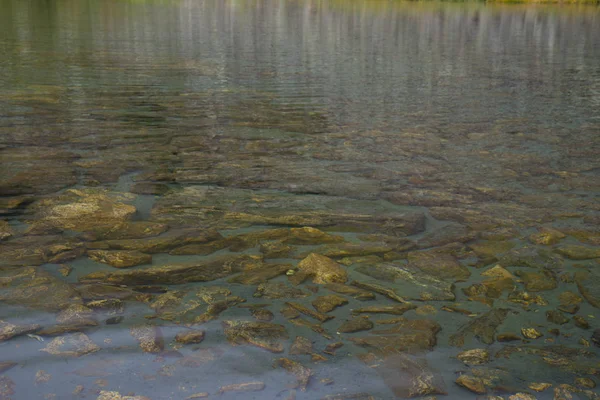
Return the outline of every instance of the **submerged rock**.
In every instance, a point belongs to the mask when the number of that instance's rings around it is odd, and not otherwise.
[[[184,291],[170,291],[160,295],[155,298],[153,302],[149,304],[149,307],[153,309],[158,313],[173,311],[182,304],[183,298],[187,293]]]
[[[576,327],[583,329],[588,329],[590,328],[590,324],[589,323],[584,317],[575,315],[573,318],[573,321]]]
[[[1,320],[0,321],[0,342],[6,341],[11,339],[14,337],[31,333],[35,332],[41,328],[41,326],[37,324],[17,325]]]
[[[247,285],[255,285],[266,282],[271,279],[275,278],[286,273],[291,268],[291,264],[262,264],[261,266],[253,267],[244,271],[240,274],[228,279],[228,283],[237,283]]]
[[[395,396],[402,398],[411,398],[432,395],[445,395],[447,394],[442,376],[432,369],[424,358],[400,353],[396,353],[386,357],[375,369]]]
[[[549,383],[537,382],[533,382],[529,384],[528,383],[528,388],[537,392],[541,392],[553,386]]]
[[[480,258],[487,259],[498,259],[502,254],[507,252],[516,246],[514,242],[508,241],[488,240],[490,241],[482,241],[475,243],[470,244],[469,248],[477,254]]]
[[[73,268],[67,265],[61,265],[57,270],[62,276],[66,277],[70,275],[73,270]]]
[[[468,268],[459,264],[455,257],[449,254],[440,253],[436,251],[420,251],[418,252],[409,252],[408,257],[409,265],[437,278],[446,280],[461,281],[468,279],[471,274]]]
[[[536,339],[543,336],[543,334],[536,329],[534,328],[523,328],[522,327],[521,332],[523,336],[524,337],[528,339]]]
[[[99,241],[104,240],[138,239],[157,236],[167,231],[169,225],[147,221],[127,221],[110,227],[96,227],[86,232],[84,236],[87,240]]]
[[[370,300],[375,299],[375,295],[368,291],[355,287],[337,283],[329,283],[324,286],[325,288],[334,292],[341,294],[347,295],[361,301]]]
[[[563,315],[560,311],[554,310],[550,310],[546,312],[546,317],[548,321],[553,323],[555,324],[562,325],[568,322],[570,320]]]
[[[382,306],[370,306],[353,309],[352,312],[354,314],[366,313],[383,314],[402,315],[406,312],[417,308],[416,305],[410,304],[398,304],[400,305]]]
[[[370,264],[358,267],[356,271],[361,273],[389,283],[393,282],[398,289],[402,293],[404,298],[429,301],[429,300],[448,301],[455,301],[455,296],[453,292],[454,286],[452,282],[432,276],[413,266],[388,263],[378,263],[376,264]]]
[[[260,321],[270,321],[274,319],[275,318],[274,314],[270,311],[266,309],[262,308],[254,308],[251,313],[254,318]]]
[[[74,333],[53,339],[42,351],[46,352],[53,355],[71,357],[78,357],[101,350],[99,349],[101,348],[91,341],[88,336],[82,333]]]
[[[539,361],[544,363],[551,368],[554,368],[564,373],[574,374],[579,376],[591,374],[595,374],[597,370],[597,362],[593,360],[594,354],[587,349],[580,347],[570,347],[563,345],[555,345],[541,344],[536,346],[519,344],[518,346],[506,346],[495,354],[496,359],[501,358],[509,358],[515,353],[522,353],[539,357]]]
[[[121,251],[117,250],[113,251],[107,250],[89,250],[87,254],[93,260],[102,263],[110,265],[116,268],[126,268],[144,264],[148,264],[152,262],[152,255],[142,253],[138,251]]]
[[[276,360],[276,365],[284,369],[296,377],[297,383],[293,388],[298,388],[303,391],[306,391],[307,386],[312,375],[312,371],[308,368],[297,362],[286,358],[280,358]]]
[[[528,237],[533,243],[541,245],[553,245],[557,243],[562,239],[566,237],[565,234],[555,229],[546,227],[541,227],[543,228],[539,228],[538,233],[533,234]]]
[[[187,330],[178,333],[175,337],[175,342],[183,344],[196,344],[200,343],[204,340],[205,336],[205,331],[201,330]]]
[[[8,377],[4,376],[0,376],[0,399],[3,400],[11,400],[10,396],[14,394],[15,383]]]
[[[452,243],[465,243],[475,238],[475,233],[465,226],[461,224],[452,222],[424,235],[422,238],[417,241],[418,248],[427,248],[441,246]]]
[[[268,241],[281,240],[289,236],[289,230],[285,228],[260,230],[233,236],[228,236],[225,240],[230,250],[236,252],[243,251],[257,246],[263,242]]]
[[[39,370],[36,372],[35,381],[36,385],[37,385],[49,382],[52,378],[52,375],[43,370]]]
[[[100,391],[99,395],[96,400],[151,400],[151,399],[145,396],[136,396],[122,395],[118,392],[114,391]]]
[[[117,299],[104,299],[102,300],[97,300],[91,301],[85,305],[87,307],[95,311],[103,312],[109,315],[122,314],[125,310],[125,304],[121,300]]]
[[[8,222],[4,220],[0,220],[0,241],[2,241],[8,239],[13,236],[14,233]]]
[[[331,311],[338,307],[348,304],[348,300],[342,296],[336,295],[327,295],[325,296],[320,296],[315,299],[312,303],[313,307],[319,312],[326,313]]]
[[[455,382],[459,385],[477,394],[485,394],[487,391],[485,381],[481,378],[476,377],[465,374],[458,376]]]
[[[202,245],[203,246],[212,243],[218,243],[223,237],[215,230],[182,229],[169,231],[163,235],[152,237],[146,237],[138,239],[114,239],[95,242],[89,244],[88,248],[92,249],[109,250],[124,250],[137,251],[150,254],[168,252],[174,249],[178,250],[188,246]],[[178,252],[174,250],[170,254],[202,254],[204,253],[184,252]]]
[[[314,323],[303,318],[298,317],[299,313],[295,316],[291,316],[288,322],[296,326],[306,327],[312,330],[327,339],[332,339],[332,335],[327,332],[320,324]],[[289,309],[298,312],[290,307]]]
[[[297,336],[292,344],[290,348],[289,355],[303,355],[310,354],[314,353],[312,342],[306,338],[301,336]]]
[[[59,311],[72,304],[81,304],[82,300],[77,291],[70,285],[54,277],[43,270],[30,267],[16,269],[12,268],[4,268],[0,267],[0,302],[48,311]]]
[[[138,285],[157,284],[170,285],[181,284],[191,282],[204,282],[219,279],[230,275],[236,272],[240,272],[245,264],[255,262],[255,259],[251,256],[225,256],[206,261],[190,264],[171,265],[159,266],[114,272],[98,272],[89,274],[80,278],[81,282],[101,282],[122,285]]]
[[[579,378],[575,378],[575,385],[576,385],[581,388],[588,389],[592,389],[596,387],[596,382],[590,378],[584,377],[577,377]]]
[[[118,286],[99,283],[94,283],[90,284],[77,285],[77,291],[85,301],[99,301],[108,299],[127,300],[136,300],[140,293],[128,288]]]
[[[381,294],[391,299],[400,303],[409,303],[401,297],[392,289],[376,283],[371,283],[356,281],[352,281],[352,285],[362,289],[372,291],[376,293]]]
[[[93,327],[99,325],[95,321],[94,324],[59,324],[51,326],[47,326],[39,330],[36,334],[40,336],[61,336],[65,334],[77,332],[82,332]]]
[[[357,393],[341,393],[330,395],[326,395],[319,400],[375,400],[375,397],[367,393],[359,392]],[[285,400],[291,400],[290,398]]]
[[[264,389],[266,385],[262,382],[255,381],[253,382],[249,382],[237,384],[234,384],[223,386],[218,390],[217,394],[220,394],[228,392],[241,392],[260,391]]]
[[[342,342],[336,342],[334,343],[328,344],[323,351],[326,355],[327,354],[334,356],[336,354],[337,350],[344,346],[344,343]]]
[[[498,298],[506,291],[512,290],[515,286],[516,282],[516,278],[508,271],[500,265],[497,265],[485,271],[481,275],[487,278],[480,283],[476,283],[462,290],[471,300],[484,301],[488,299],[494,299]],[[480,300],[482,295],[484,300]]]
[[[197,368],[209,363],[213,362],[221,358],[224,353],[224,350],[217,348],[201,348],[195,351],[188,355],[178,360],[177,364],[189,368]]]
[[[0,253],[0,266],[28,267],[41,265],[45,263],[53,263],[58,264],[72,260],[84,254],[85,250],[82,243],[78,239],[59,235],[43,235],[39,236],[24,236],[15,238],[2,243],[2,250]]]
[[[314,245],[330,243],[336,243],[343,242],[345,239],[341,236],[329,234],[318,229],[310,227],[302,227],[300,228],[291,228],[289,237],[284,239],[284,243],[296,245]]]
[[[49,146],[36,146],[34,142],[30,145],[7,148],[3,147],[2,156],[3,167],[0,173],[0,192],[5,196],[14,196],[28,194],[44,194],[53,193],[77,183],[77,172],[73,162],[80,156],[72,152]],[[43,140],[47,139],[49,135],[45,134]]]
[[[185,398],[184,400],[192,400],[196,399],[209,397],[210,394],[207,392],[197,392],[199,393],[195,393]]]
[[[457,355],[457,358],[465,364],[468,365],[479,365],[483,364],[488,363],[490,359],[490,355],[487,350],[483,349],[473,349],[471,350],[463,351]]]
[[[514,289],[510,294],[509,292],[508,301],[515,303],[520,304],[526,309],[532,304],[535,304],[541,306],[547,306],[548,302],[543,298],[539,295],[532,295],[527,292]]]
[[[120,194],[105,192],[93,189],[82,190],[78,189],[70,189],[57,197],[41,201],[35,206],[40,210],[34,225],[39,225],[81,232],[97,229],[104,227],[110,228],[122,223],[131,218],[136,211],[134,206],[120,202],[118,198],[127,198]]]
[[[516,267],[522,267],[538,269],[558,270],[564,268],[564,259],[550,251],[549,249],[537,248],[534,245],[511,250],[500,257],[499,263],[502,265]]]
[[[185,303],[175,311],[160,314],[158,318],[179,323],[184,323],[191,326],[192,325],[201,324],[218,319],[219,315],[230,307],[246,301],[239,296],[230,296],[226,295],[221,298],[221,296],[214,298],[210,295],[205,296],[198,294],[197,295],[202,298],[207,305],[202,313],[198,315],[198,310],[205,305],[201,302],[191,300]],[[217,287],[214,289],[221,289]]]
[[[309,227],[339,231],[350,231],[366,233],[382,233],[398,236],[410,235],[421,232],[425,229],[425,214],[420,211],[412,211],[400,212],[387,202],[379,200],[358,200],[336,196],[302,194],[295,194],[288,191],[274,192],[270,190],[258,190],[190,185],[179,191],[173,191],[159,199],[152,210],[152,218],[158,221],[176,224],[213,223],[225,228],[259,225],[282,225],[298,227]],[[279,174],[284,172],[294,173],[288,160],[270,172]],[[330,192],[334,182],[328,181],[318,192]],[[231,170],[232,177],[239,177],[239,166]],[[347,196],[347,190],[358,190],[355,186],[344,187],[344,196]],[[289,181],[290,176],[286,174],[281,181]],[[311,185],[315,184],[313,178]],[[314,163],[309,167],[314,168]]]
[[[293,253],[294,249],[293,247],[285,244],[279,241],[270,241],[261,244],[259,249],[266,259],[277,258],[287,258]]]
[[[222,322],[225,335],[230,344],[235,345],[245,345],[247,344],[262,348],[275,353],[283,352],[284,348],[282,341],[289,338],[287,331],[284,326],[267,322],[259,322],[237,321],[229,320]]]
[[[600,272],[595,270],[591,271],[575,271],[575,281],[581,295],[588,303],[597,308],[600,308]]]
[[[196,291],[195,295],[207,304],[211,304],[222,301],[225,301],[233,297],[230,289],[226,287],[220,286],[202,286]]]
[[[557,287],[557,283],[555,278],[550,271],[546,271],[542,270],[540,273],[534,272],[516,271],[515,275],[522,279],[525,284],[526,290],[533,292],[543,291],[555,289]]]
[[[146,325],[138,325],[130,328],[130,334],[135,338],[139,345],[142,350],[147,353],[161,353],[164,349],[164,341],[161,330],[158,326]]]
[[[57,315],[56,319],[58,323],[68,325],[88,325],[92,326],[97,325],[97,321],[95,321],[94,316],[93,310],[90,308],[81,304],[72,304]]]
[[[582,302],[583,300],[582,298],[575,293],[570,291],[566,291],[561,293],[558,297],[561,306],[567,306],[576,305]]]
[[[566,245],[556,248],[555,250],[557,253],[562,255],[567,258],[574,260],[585,260],[597,258],[600,258],[600,248],[593,248],[577,245]]]
[[[313,283],[319,284],[336,283],[345,283],[348,278],[346,270],[333,260],[325,256],[316,253],[312,253],[298,264],[299,273],[304,274],[305,276],[313,278]]]
[[[508,314],[508,309],[494,309],[477,318],[472,320],[460,328],[459,332],[451,336],[450,337],[449,341],[452,346],[463,347],[466,338],[474,337],[479,339],[482,343],[491,344],[495,341],[496,328],[502,323]]]
[[[337,330],[338,332],[345,333],[351,333],[369,330],[373,328],[374,326],[373,322],[365,316],[356,317],[349,320],[343,323]]]
[[[163,195],[167,193],[170,189],[168,185],[162,183],[146,182],[140,182],[133,184],[130,190],[133,193],[147,195]]]
[[[308,294],[297,288],[292,287],[282,282],[271,283],[270,281],[265,283],[261,283],[257,288],[253,296],[256,297],[263,297],[269,299],[294,298],[300,298],[307,297]]]
[[[285,304],[301,313],[318,320],[321,322],[324,322],[334,318],[333,316],[324,314],[320,312],[313,311],[306,307],[298,303],[294,302],[286,302]]]
[[[338,244],[328,245],[317,248],[314,252],[324,256],[333,258],[348,257],[365,256],[388,253],[396,249],[393,246],[386,244],[358,243],[342,243]]]
[[[0,362],[0,374],[18,365],[18,364],[19,363],[7,361],[9,362]]]
[[[380,280],[394,280],[396,277],[392,269],[384,266],[379,266],[384,260],[384,258],[376,255],[369,255],[367,256],[345,257],[339,260],[338,262],[346,266],[356,265],[356,270],[364,274]]]
[[[441,326],[434,321],[425,319],[417,320],[399,319],[398,324],[388,329],[383,330],[371,331],[372,334],[364,337],[353,337],[348,339],[357,345],[366,348],[371,352],[379,356],[386,357],[392,354],[407,352],[416,354],[425,351],[431,351],[437,342],[437,333],[441,330]]]

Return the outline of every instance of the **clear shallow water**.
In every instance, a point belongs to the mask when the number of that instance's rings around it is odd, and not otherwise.
[[[32,333],[56,326],[83,331],[96,346],[91,354],[75,357],[41,352],[57,335],[42,334],[43,343],[23,334],[0,342],[0,361],[17,363],[2,373],[0,398],[98,398],[100,390],[147,396],[153,399],[183,399],[200,391],[224,398],[288,398],[297,378],[272,364],[284,356],[313,370],[307,389],[295,392],[300,400],[340,393],[365,393],[384,399],[428,393],[415,389],[416,367],[388,356],[391,351],[428,361],[425,371],[445,383],[430,386],[453,400],[478,396],[453,382],[462,374],[477,378],[489,395],[508,396],[526,392],[542,399],[560,398],[555,389],[563,383],[574,397],[595,398],[575,377],[597,380],[598,352],[591,337],[598,324],[598,218],[600,102],[600,13],[596,7],[377,2],[38,2],[1,1],[0,26],[0,210],[3,220],[0,249],[0,320],[14,324],[39,324]],[[151,281],[89,274],[120,271],[93,258],[97,249],[116,251],[129,238],[129,245],[152,254],[152,261],[124,270],[145,273],[171,265],[197,265],[199,270],[217,257],[256,256],[239,267],[261,272],[280,262],[293,269],[312,251],[339,261],[351,281],[382,284],[418,307],[403,316],[430,325],[422,331],[403,319],[392,325],[376,323],[395,315],[367,314],[376,325],[370,332],[336,333],[357,307],[399,305],[381,294],[367,302],[344,296],[349,303],[327,313],[335,319],[322,323],[331,340],[280,312],[287,300],[309,306],[317,297],[334,293],[310,278],[297,286],[309,296],[298,299],[268,299],[253,296],[260,282],[232,283],[240,271],[218,268],[206,283],[185,275],[185,282]],[[253,346],[231,346],[221,321],[254,320],[247,305],[264,303],[288,334],[278,355]],[[203,343],[178,345],[173,338],[215,302],[223,306],[223,298],[205,299],[195,294],[211,286],[224,287],[247,302],[229,304],[214,320],[191,326],[206,331]],[[452,338],[470,322],[500,308],[508,310],[488,340],[467,336],[462,346]],[[159,325],[165,344],[155,353],[144,353],[129,330],[141,324]],[[374,331],[396,326],[400,330],[385,337],[403,342],[388,348],[359,346],[350,339],[378,337]],[[79,304],[121,296],[123,314],[77,309]],[[327,361],[314,362],[309,355],[289,354],[295,336],[306,337]],[[456,358],[459,351],[487,348],[491,360],[482,366],[468,366]],[[221,386],[254,381],[265,382],[263,391],[216,394]],[[521,328],[536,328],[544,337],[508,343],[496,341],[498,333],[514,333],[522,338]],[[290,230],[274,234],[273,229],[309,226],[325,231],[301,243]],[[500,284],[484,274],[498,263],[514,276]],[[156,308],[162,293],[186,293],[169,309]],[[359,257],[348,258],[326,241],[344,240]],[[545,314],[562,306],[565,324],[550,322]],[[326,345],[340,340],[345,345],[334,355],[322,353]],[[541,381],[554,385],[539,394],[528,386]],[[164,239],[163,248],[149,247],[146,236]],[[202,249],[180,250],[189,242],[205,244]],[[58,311],[70,307],[80,311],[68,318]],[[471,315],[445,311],[449,305],[469,311]],[[118,325],[104,323],[117,314],[125,317]],[[414,336],[435,336],[435,342],[421,343]],[[97,320],[98,326],[81,327],[81,320]],[[67,277],[58,270],[66,264],[73,269]],[[287,283],[283,272],[269,281]],[[575,317],[585,318],[590,328],[583,329]],[[360,359],[370,351],[378,361]],[[450,288],[454,301],[440,287]]]

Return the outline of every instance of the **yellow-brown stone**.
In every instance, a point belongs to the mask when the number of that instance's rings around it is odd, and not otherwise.
[[[143,264],[148,264],[152,262],[152,255],[142,253],[134,250],[130,251],[124,250],[88,250],[87,254],[91,260],[110,265],[116,268],[127,268]]]
[[[345,283],[348,278],[346,270],[333,260],[325,256],[316,253],[312,253],[298,263],[298,268],[301,272],[313,277],[313,283],[319,284],[336,283]]]
[[[534,328],[523,328],[522,327],[521,332],[523,336],[524,337],[528,339],[536,339],[543,336],[543,334],[536,329]]]
[[[585,260],[589,259],[600,258],[600,248],[596,247],[595,248],[577,245],[563,245],[565,246],[558,247],[555,251],[560,254],[567,258],[574,260]]]
[[[489,362],[490,356],[489,352],[484,349],[474,349],[470,350],[464,351],[457,355],[458,359],[467,365],[480,365]]]
[[[541,392],[553,386],[549,383],[530,383],[528,386],[528,388],[537,392]]]
[[[280,358],[276,361],[276,365],[284,369],[296,377],[297,381],[295,388],[298,388],[303,391],[306,391],[306,388],[312,375],[312,371],[308,368],[297,362],[286,358]]]
[[[552,228],[543,227],[539,229],[538,233],[532,234],[529,238],[533,243],[541,245],[553,245],[557,243],[562,239],[566,237],[564,233]]]
[[[283,352],[284,348],[282,341],[288,338],[288,333],[284,326],[267,322],[253,322],[245,321],[229,320],[222,322],[225,335],[230,344],[234,345],[252,345],[277,353]]]
[[[101,350],[99,349],[101,348],[91,341],[88,336],[82,333],[75,333],[55,338],[50,342],[49,342],[45,348],[41,350],[53,355],[71,357],[78,357]]]
[[[293,355],[312,354],[314,351],[312,342],[306,338],[301,336],[297,336],[291,346],[289,354]]]
[[[464,374],[458,377],[455,382],[460,386],[464,387],[472,392],[479,394],[485,394],[487,391],[484,380],[480,378],[475,377]]]
[[[338,307],[348,304],[348,300],[340,295],[331,294],[333,295],[318,296],[312,303],[313,307],[318,311],[322,313],[326,313],[331,311]]]
[[[161,330],[158,326],[146,325],[138,325],[130,328],[130,334],[137,340],[140,347],[144,352],[151,353],[159,353],[164,350],[164,341]]]
[[[374,324],[370,319],[365,316],[359,316],[361,317],[356,317],[349,320],[345,322],[339,327],[337,331],[341,333],[352,333],[356,332],[369,330],[373,328]]]
[[[228,392],[243,392],[260,391],[264,389],[266,385],[262,382],[254,381],[256,382],[249,382],[237,384],[234,384],[223,386],[218,390],[217,394],[220,394]]]
[[[370,300],[375,299],[375,295],[369,291],[358,288],[352,286],[336,283],[331,283],[324,285],[325,288],[334,292],[341,294],[347,295],[361,301]]]
[[[324,314],[320,312],[313,311],[306,307],[301,304],[294,302],[285,302],[286,305],[291,307],[299,312],[315,319],[321,322],[325,322],[333,318],[333,316]]]

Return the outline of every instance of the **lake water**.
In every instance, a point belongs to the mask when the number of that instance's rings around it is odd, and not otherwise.
[[[596,399],[600,370],[600,10],[595,6],[336,0],[0,1],[0,400],[61,399],[390,399],[411,397],[461,399]]]

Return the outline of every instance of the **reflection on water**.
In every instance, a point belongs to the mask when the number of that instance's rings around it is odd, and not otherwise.
[[[599,179],[600,83],[600,12],[597,7],[500,5],[366,1],[78,1],[46,2],[0,0],[0,214],[0,399],[87,398],[185,399],[190,398],[354,399],[435,396],[442,398],[594,399],[598,370],[600,283]]]

